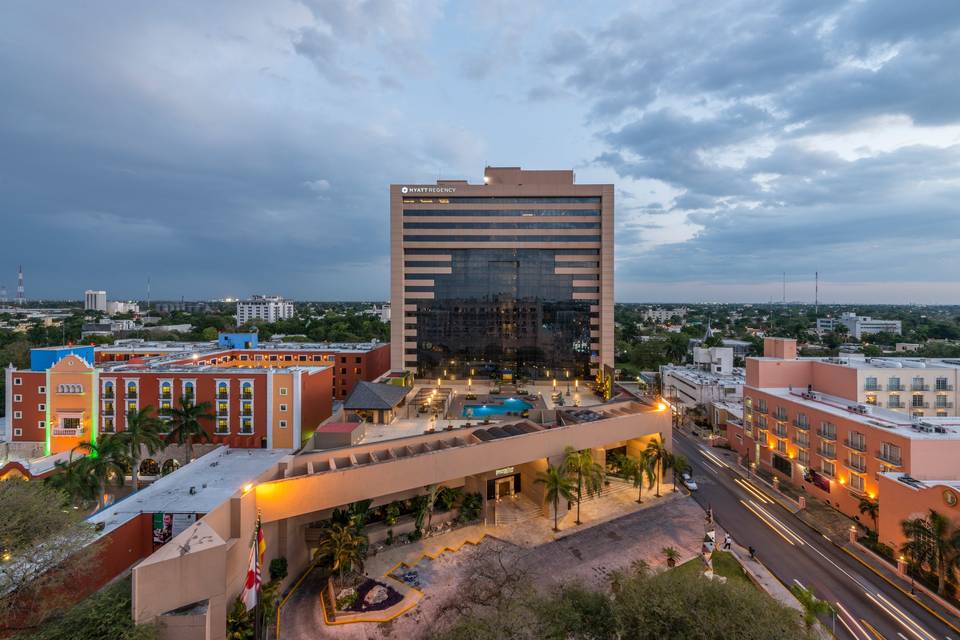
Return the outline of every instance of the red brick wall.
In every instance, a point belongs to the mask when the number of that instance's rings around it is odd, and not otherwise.
[[[22,381],[20,385],[12,384],[11,388],[13,400],[12,405],[8,410],[9,422],[9,432],[13,441],[42,442],[46,441],[46,431],[38,426],[39,421],[46,419],[45,411],[39,411],[38,405],[46,402],[46,394],[39,393],[40,387],[45,387],[46,372],[22,371],[14,371],[12,375],[13,384],[18,378]],[[14,429],[22,429],[22,435],[16,436]],[[20,401],[15,400],[17,395],[23,396]],[[22,413],[20,418],[15,417],[18,411]]]
[[[304,374],[301,378],[301,439],[306,439],[321,422],[332,415],[332,383],[333,375],[331,367],[310,375]],[[299,447],[299,442],[294,444]]]

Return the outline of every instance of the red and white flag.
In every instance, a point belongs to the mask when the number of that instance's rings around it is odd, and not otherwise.
[[[257,593],[260,583],[259,564],[257,561],[257,547],[255,544],[250,551],[250,559],[244,587],[241,593],[241,598],[248,611],[253,610],[257,602]]]

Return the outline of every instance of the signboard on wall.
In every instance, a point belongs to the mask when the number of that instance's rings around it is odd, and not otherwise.
[[[153,543],[160,545],[165,544],[197,521],[197,513],[154,513],[152,526],[153,532]]]

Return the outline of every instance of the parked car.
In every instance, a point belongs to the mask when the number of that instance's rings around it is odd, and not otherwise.
[[[681,480],[684,486],[690,491],[697,491],[698,487],[696,481],[694,480],[689,472],[684,472],[681,477]]]

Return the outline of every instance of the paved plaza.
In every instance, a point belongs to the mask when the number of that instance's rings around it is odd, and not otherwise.
[[[584,524],[576,527],[570,515],[558,535],[551,531],[552,521],[542,517],[501,527],[476,525],[462,528],[412,544],[389,549],[368,560],[366,571],[367,575],[381,577],[402,562],[417,568],[423,581],[423,595],[416,607],[388,623],[364,623],[325,626],[319,606],[319,581],[309,576],[289,600],[282,614],[281,640],[304,640],[318,638],[334,638],[340,640],[364,640],[382,638],[418,638],[426,635],[442,604],[456,592],[466,570],[479,553],[501,553],[523,568],[533,582],[546,588],[561,582],[573,581],[599,588],[606,586],[611,571],[629,568],[635,561],[643,561],[656,568],[666,565],[661,548],[671,546],[678,550],[681,563],[698,555],[704,531],[704,512],[695,502],[681,492],[672,492],[668,484],[659,500],[652,497],[642,505],[632,504],[634,509],[616,518],[613,501],[622,502],[625,494],[615,493],[606,499],[586,502],[581,510]],[[437,558],[432,560],[423,558],[424,553]]]

